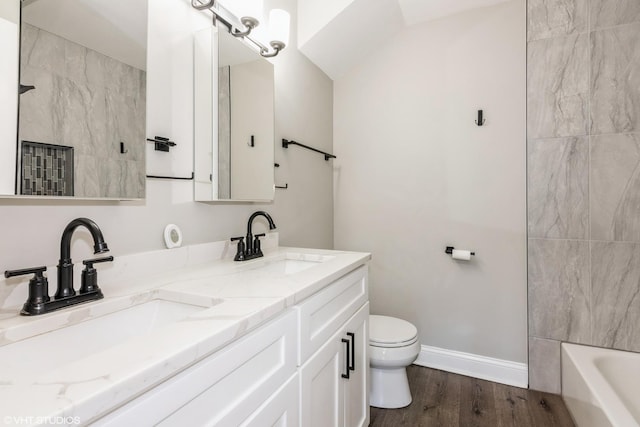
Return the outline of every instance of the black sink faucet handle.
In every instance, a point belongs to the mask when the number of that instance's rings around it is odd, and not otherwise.
[[[263,237],[267,235],[265,233],[261,233],[259,234],[255,234],[254,237],[253,248],[253,252],[257,257],[263,256],[263,254],[261,250],[261,246],[260,237]]]
[[[47,268],[43,266],[39,267],[16,270],[7,270],[4,274],[6,278],[30,274],[34,274],[34,277],[29,280],[29,296],[23,307],[21,313],[25,315],[31,315],[42,314],[45,309],[45,303],[51,300],[48,294],[48,280],[43,274]]]
[[[82,271],[81,282],[81,286],[79,292],[80,294],[84,294],[99,291],[99,287],[97,283],[97,270],[92,266],[97,263],[110,262],[114,260],[113,256],[105,257],[96,259],[84,260],[82,263],[87,267]]]
[[[83,265],[87,266],[88,270],[89,269],[93,268],[93,264],[107,262],[111,262],[114,260],[114,256],[109,256],[107,257],[106,257],[95,259],[86,260],[82,261]]]
[[[233,241],[231,242],[238,241],[236,254],[234,258],[234,261],[243,261],[245,258],[245,249],[244,236],[239,236],[241,237],[233,237],[229,240]]]
[[[7,270],[4,274],[6,278],[24,275],[29,274],[34,274],[38,277],[43,277],[43,273],[48,269],[44,266],[38,267],[23,269],[15,270]]]

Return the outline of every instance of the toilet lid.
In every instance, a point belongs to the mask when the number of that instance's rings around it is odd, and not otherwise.
[[[383,347],[392,347],[409,345],[417,340],[417,328],[412,324],[404,320],[392,317],[376,315],[369,315],[370,323],[369,322],[370,344]]]

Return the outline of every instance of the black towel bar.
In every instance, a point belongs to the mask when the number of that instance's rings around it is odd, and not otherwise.
[[[282,144],[283,148],[288,148],[289,145],[296,145],[307,149],[324,155],[325,161],[327,161],[331,158],[336,158],[336,156],[334,155],[303,144],[297,142],[284,139],[282,139]]]
[[[183,180],[193,180],[194,178],[194,173],[192,172],[190,177],[173,177],[169,176],[151,175],[146,175],[146,178],[155,179],[164,179]]]

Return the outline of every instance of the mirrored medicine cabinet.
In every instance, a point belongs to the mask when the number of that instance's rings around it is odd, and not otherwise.
[[[0,5],[0,170],[0,196],[31,196],[53,198],[141,199],[145,196],[146,58],[147,26],[147,0],[1,0]]]
[[[272,64],[242,40],[233,36],[224,28],[211,27],[194,33],[194,74],[195,200],[200,201],[268,201],[274,198],[274,72]]]

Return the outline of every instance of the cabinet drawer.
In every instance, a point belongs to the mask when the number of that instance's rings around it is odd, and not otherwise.
[[[294,308],[298,311],[299,331],[299,343],[298,366],[300,366],[317,350],[368,300],[368,271],[365,265],[339,279],[327,287]]]
[[[248,417],[242,423],[238,423],[236,419],[228,421],[227,425],[238,425],[242,427],[261,427],[265,426],[276,427],[299,427],[299,373],[292,377],[266,402],[261,407]]]
[[[254,412],[280,388],[296,371],[296,324],[295,313],[291,311],[237,341],[163,383],[100,420],[95,424],[113,426],[138,425],[142,419],[148,425],[176,426],[229,425],[228,421],[236,419],[241,421]]]

